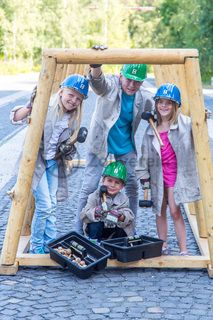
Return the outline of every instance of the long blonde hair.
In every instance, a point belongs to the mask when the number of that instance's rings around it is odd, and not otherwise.
[[[178,116],[180,112],[180,109],[177,103],[173,101],[169,100],[172,102],[173,107],[170,118],[169,119],[169,125],[171,125],[177,123]],[[162,122],[162,119],[157,107],[158,101],[159,100],[158,98],[155,102],[155,108],[157,116],[157,123],[159,126]]]

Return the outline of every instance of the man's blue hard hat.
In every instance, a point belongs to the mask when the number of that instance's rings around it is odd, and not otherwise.
[[[81,94],[84,98],[85,99],[88,97],[89,81],[84,77],[78,74],[74,74],[69,76],[65,79],[63,81],[60,85],[60,88],[71,88],[75,90]]]
[[[158,89],[154,97],[154,100],[161,99],[159,98],[167,99],[173,101],[178,104],[179,108],[181,104],[181,98],[180,91],[176,85],[171,83],[165,83],[167,84],[162,84]]]

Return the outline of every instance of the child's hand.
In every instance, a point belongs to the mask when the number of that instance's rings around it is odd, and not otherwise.
[[[103,213],[103,211],[101,207],[99,206],[95,208],[95,219],[100,219],[102,217]]]
[[[115,216],[117,217],[118,221],[124,222],[123,221],[125,220],[125,216],[117,210],[110,210],[110,213]]]
[[[140,179],[140,184],[141,182],[142,189],[150,189],[150,179],[149,178],[147,179]]]
[[[72,160],[76,152],[76,148],[75,145],[72,145],[68,144],[65,142],[60,145],[59,149],[62,155],[64,156],[65,160]]]

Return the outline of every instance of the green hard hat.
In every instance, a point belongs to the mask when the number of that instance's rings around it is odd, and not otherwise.
[[[145,64],[124,64],[120,71],[121,73],[125,78],[137,81],[142,81],[146,79],[147,77],[147,65]]]
[[[127,178],[127,171],[125,166],[122,162],[118,161],[108,164],[105,168],[103,174],[103,176],[109,176],[114,177],[120,179],[125,183]]]

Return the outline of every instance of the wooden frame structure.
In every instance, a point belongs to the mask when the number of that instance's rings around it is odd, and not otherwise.
[[[110,49],[102,51],[97,51],[90,49],[48,49],[43,51],[42,64],[35,101],[35,106],[32,111],[31,120],[26,136],[22,159],[20,165],[17,181],[14,191],[11,208],[1,255],[0,274],[15,274],[19,266],[53,266],[58,265],[47,255],[35,255],[24,253],[29,240],[29,227],[32,217],[32,202],[30,192],[31,184],[49,101],[51,93],[56,91],[61,80],[67,75],[74,72],[83,73],[85,65],[94,63],[107,64],[140,63],[153,64],[157,84],[170,81],[176,83],[181,89],[183,101],[183,111],[191,116],[197,163],[199,174],[202,197],[202,201],[184,207],[202,255],[185,257],[175,256],[165,256],[129,263],[121,263],[116,260],[108,260],[108,266],[119,267],[191,268],[208,268],[209,277],[213,277],[213,200],[212,196],[213,184],[213,174],[210,149],[201,82],[198,51],[194,49]]]

